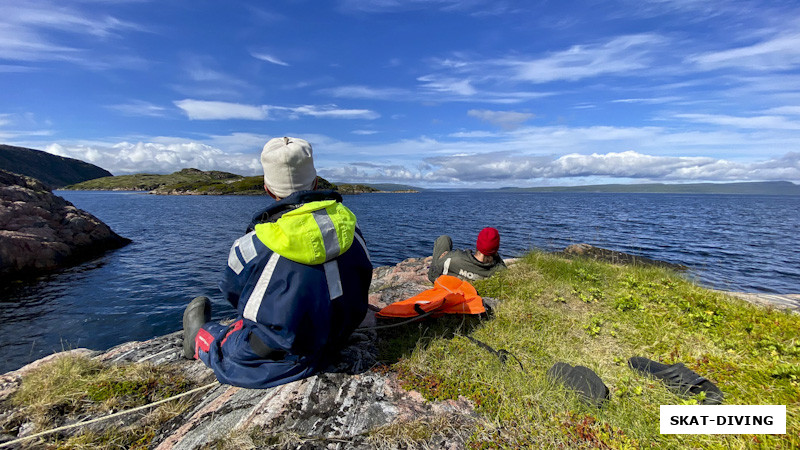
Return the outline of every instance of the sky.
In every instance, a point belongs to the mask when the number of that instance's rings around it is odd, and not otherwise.
[[[301,137],[312,143],[318,174],[333,182],[406,184],[426,188],[485,188],[511,186],[568,186],[606,183],[784,181],[800,182],[800,3],[793,1],[612,0],[608,1],[400,0],[320,0],[224,1],[198,0],[0,0],[0,143],[33,148],[90,162],[119,175],[135,173],[170,173],[187,167],[260,175],[259,152],[269,138],[283,136]]]

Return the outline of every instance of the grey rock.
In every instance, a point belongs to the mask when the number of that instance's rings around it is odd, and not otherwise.
[[[684,265],[672,263],[664,261],[655,260],[645,257],[597,247],[585,243],[569,245],[561,252],[555,252],[555,253],[568,258],[575,257],[580,257],[593,259],[614,264],[635,265],[645,265],[663,267],[681,271],[688,269]]]
[[[35,179],[0,170],[0,279],[11,279],[31,276],[43,272],[59,269],[99,255],[108,250],[118,248],[128,244],[130,240],[119,236],[97,218],[86,212],[78,209],[62,198],[54,195],[48,186]]]

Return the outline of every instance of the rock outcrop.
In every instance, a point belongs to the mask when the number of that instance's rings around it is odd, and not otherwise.
[[[24,277],[64,267],[98,255],[105,251],[127,245],[131,240],[119,236],[93,215],[78,209],[69,202],[53,194],[50,188],[36,179],[0,170],[0,278],[8,279]]]
[[[689,269],[686,266],[663,261],[655,260],[645,257],[597,247],[584,243],[570,245],[561,252],[555,253],[568,258],[575,257],[581,257],[593,259],[614,264],[633,265],[648,265],[668,268],[680,271]]]

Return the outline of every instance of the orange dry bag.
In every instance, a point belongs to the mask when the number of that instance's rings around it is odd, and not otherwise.
[[[480,314],[485,312],[482,299],[470,283],[449,275],[441,275],[436,280],[433,288],[407,299],[390,304],[378,312],[375,316],[383,318],[410,318],[430,312],[434,312],[433,316],[437,317],[446,314]]]

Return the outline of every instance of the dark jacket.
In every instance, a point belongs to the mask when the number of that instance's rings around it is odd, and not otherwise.
[[[235,241],[230,251],[224,279],[219,286],[227,299],[237,310],[240,318],[228,327],[214,324],[203,326],[213,339],[207,351],[198,351],[199,357],[211,367],[221,382],[249,388],[264,388],[282,384],[311,375],[319,370],[334,357],[366,314],[372,265],[354,215],[342,204],[340,195],[332,191],[310,191],[296,193],[278,202],[256,215],[248,233]]]
[[[487,278],[499,270],[507,267],[499,254],[494,255],[491,261],[486,263],[481,262],[476,259],[472,251],[466,250],[450,250],[439,259],[435,254],[428,273],[428,277],[433,283],[439,275],[451,275],[467,281]]]

